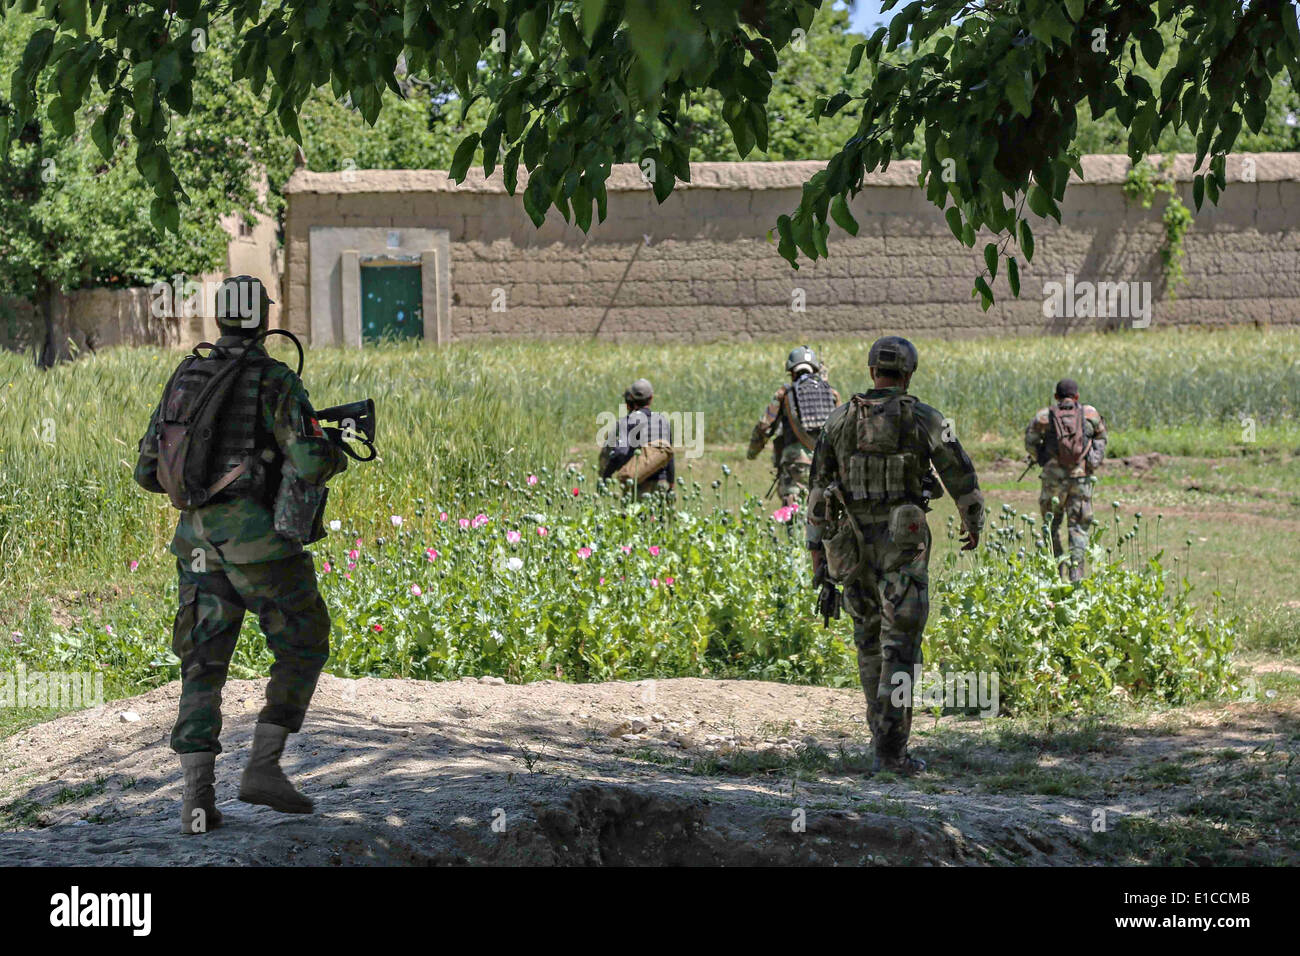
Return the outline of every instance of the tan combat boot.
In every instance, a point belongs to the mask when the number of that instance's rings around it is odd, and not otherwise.
[[[247,803],[267,806],[284,813],[313,813],[314,802],[296,790],[280,768],[279,761],[289,733],[289,729],[276,725],[258,722],[255,727],[250,759],[242,776],[238,799]]]
[[[188,835],[204,833],[221,826],[223,822],[222,815],[215,805],[215,753],[210,752],[180,754],[184,783],[182,810],[182,833]]]

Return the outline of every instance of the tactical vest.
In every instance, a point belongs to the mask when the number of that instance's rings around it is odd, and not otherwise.
[[[786,417],[797,440],[809,450],[814,448],[817,436],[835,407],[835,396],[829,383],[818,375],[810,373],[803,376],[786,389],[784,399]]]
[[[909,501],[920,504],[925,501],[922,481],[929,471],[928,448],[916,424],[914,415],[915,397],[901,392],[882,398],[869,399],[862,395],[855,395],[851,400],[852,409],[844,425],[856,432],[855,451],[839,461],[840,485],[850,501],[884,505]]]
[[[192,440],[200,444],[192,456],[207,463],[205,481],[211,485],[244,466],[239,474],[213,494],[204,504],[251,498],[266,501],[268,486],[268,472],[279,457],[273,436],[266,435],[262,425],[261,390],[265,373],[276,361],[265,355],[254,353],[246,358],[224,401],[213,417],[211,426],[203,428]],[[164,423],[184,420],[189,407],[218,373],[236,359],[223,350],[215,350],[207,356],[187,359],[177,371],[164,394],[162,419]]]

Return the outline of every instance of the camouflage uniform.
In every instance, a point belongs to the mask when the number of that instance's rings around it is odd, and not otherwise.
[[[300,543],[275,533],[272,506],[282,468],[290,466],[308,482],[319,485],[346,468],[346,455],[323,435],[300,379],[289,367],[269,359],[259,342],[235,390],[251,401],[252,414],[222,416],[223,436],[254,433],[255,465],[247,482],[235,482],[202,507],[181,513],[169,548],[178,558],[179,606],[173,629],[173,650],[181,661],[182,687],[178,719],[170,739],[176,753],[220,752],[221,693],[246,609],[256,613],[275,660],[259,722],[298,731],[328,655],[329,615],[317,589],[313,560]],[[164,492],[158,478],[158,424],[161,402],[140,442],[134,480],[149,492]],[[240,336],[226,335],[217,340],[216,347],[237,352],[247,345]]]
[[[1089,442],[1084,458],[1069,470],[1050,456],[1043,465],[1039,503],[1045,529],[1049,529],[1054,554],[1060,558],[1064,552],[1059,532],[1064,517],[1068,524],[1070,580],[1080,580],[1087,550],[1092,519],[1092,487],[1096,480],[1093,474],[1104,458],[1107,439],[1107,430],[1101,415],[1093,406],[1082,404],[1085,439]],[[1046,447],[1050,437],[1050,408],[1039,409],[1027,427],[1025,433],[1025,449],[1037,461],[1042,462],[1045,455],[1054,455],[1054,450]],[[1058,401],[1060,407],[1072,407],[1078,398],[1065,398]]]
[[[811,467],[806,536],[810,549],[823,548],[823,532],[833,534],[837,528],[829,523],[834,491],[838,488],[863,533],[865,550],[859,574],[844,583],[843,602],[854,622],[854,638],[876,756],[891,762],[905,755],[911,720],[911,703],[903,706],[891,698],[903,673],[913,682],[921,664],[921,643],[929,609],[928,576],[931,536],[923,515],[896,535],[890,528],[890,516],[896,502],[882,502],[851,496],[851,462],[858,450],[857,415],[850,412],[859,405],[879,404],[893,396],[906,393],[902,387],[872,389],[834,410],[819,438]],[[912,411],[914,427],[899,449],[914,456],[924,483],[932,487],[932,465],[956,503],[965,529],[982,531],[985,507],[972,461],[945,425],[942,413],[918,401]],[[928,488],[920,496],[909,494],[905,502],[928,509]],[[913,540],[895,541],[905,535]]]
[[[773,438],[773,465],[777,474],[776,491],[783,500],[807,494],[813,449],[805,446],[797,437],[788,420],[786,396],[791,386],[783,383],[777,390],[752,434],[747,453],[749,459],[757,458],[769,438]],[[841,404],[840,394],[832,388],[832,394],[837,407]]]

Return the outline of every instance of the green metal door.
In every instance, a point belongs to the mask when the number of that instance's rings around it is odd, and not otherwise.
[[[375,263],[361,265],[362,342],[374,342],[386,339],[421,338],[423,333],[421,269],[419,265]]]

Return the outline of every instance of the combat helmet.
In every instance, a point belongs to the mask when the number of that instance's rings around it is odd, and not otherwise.
[[[240,275],[225,279],[218,288],[214,304],[215,318],[218,326],[223,333],[256,332],[266,329],[269,324],[269,307],[274,303],[261,280],[249,275]]]
[[[820,366],[820,362],[815,352],[807,346],[800,346],[793,349],[788,355],[785,368],[788,373],[800,366],[807,366],[810,371],[816,371]]]
[[[891,335],[878,338],[871,347],[868,358],[868,366],[879,370],[907,374],[914,372],[918,365],[918,354],[914,345],[908,339]]]

